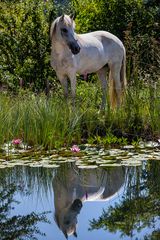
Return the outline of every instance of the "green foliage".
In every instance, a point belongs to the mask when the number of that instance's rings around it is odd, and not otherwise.
[[[159,239],[159,234],[160,230],[158,225],[156,225],[155,220],[160,214],[160,184],[159,177],[160,163],[158,162],[151,161],[147,163],[146,168],[130,168],[127,173],[127,184],[124,190],[126,190],[120,203],[119,203],[114,206],[109,207],[109,209],[103,211],[102,215],[97,219],[93,219],[90,224],[91,224],[90,230],[103,228],[112,232],[120,231],[122,233],[122,237],[126,235],[132,238],[135,231],[139,232],[147,227],[153,230],[152,234],[144,237],[145,240],[150,239]]]
[[[59,97],[60,92],[55,95],[48,98],[43,94],[36,95],[28,91],[20,91],[17,96],[11,94],[11,96],[0,93],[0,126],[0,145],[9,142],[13,139],[18,138],[22,139],[25,144],[33,146],[42,146],[46,149],[58,148],[64,146],[69,146],[74,143],[78,144],[86,142],[97,144],[102,144],[106,147],[121,145],[124,145],[131,142],[135,145],[139,139],[147,139],[151,140],[159,137],[160,127],[160,114],[159,107],[160,107],[157,96],[160,94],[160,86],[154,90],[154,96],[150,96],[151,90],[143,84],[141,91],[135,87],[131,88],[121,108],[112,110],[107,106],[105,111],[99,111],[99,105],[101,96],[100,87],[94,83],[90,83],[84,82],[84,87],[82,83],[78,85],[77,93],[78,95],[75,108],[73,108],[71,101]]]
[[[12,206],[13,203],[19,203],[14,200],[14,195],[17,190],[18,192],[18,187],[13,184],[6,185],[6,188],[2,189],[0,187],[0,200],[1,198],[0,207],[0,217],[1,221],[0,228],[0,239],[3,240],[10,240],[14,239],[21,240],[25,239],[36,240],[35,233],[36,235],[38,234],[43,236],[46,235],[42,233],[36,225],[39,222],[43,222],[48,223],[48,221],[46,217],[46,212],[39,214],[37,214],[33,212],[32,213],[25,216],[23,216],[19,215],[10,217],[10,211],[11,211],[13,207]]]
[[[98,1],[94,0],[77,0],[65,1],[65,5],[59,4],[54,4],[54,1],[48,0],[49,1],[29,0],[24,1],[16,0],[2,0],[0,10],[0,39],[1,47],[0,52],[1,56],[0,63],[0,86],[6,86],[10,89],[16,90],[19,85],[23,85],[23,87],[39,91],[40,89],[44,89],[47,81],[53,82],[55,75],[50,66],[50,49],[49,30],[51,22],[57,15],[64,12],[68,14],[72,11],[76,11],[77,17],[76,21],[77,27],[77,31],[81,33],[96,30],[104,30],[109,31],[116,35],[123,40],[127,50],[127,73],[129,81],[134,82],[136,77],[140,78],[140,75],[148,81],[157,81],[160,74],[159,69],[160,60],[159,43],[159,32],[160,28],[159,21],[160,14],[158,1],[126,0],[114,1],[116,0],[102,0]]]
[[[120,1],[110,0],[107,1],[103,0],[98,1],[94,0],[72,0],[73,5],[75,10],[77,14],[76,22],[77,26],[77,30],[79,33],[83,33],[92,31],[101,30],[109,31],[117,36],[123,41],[127,51],[127,79],[134,83],[137,74],[140,78],[140,74],[146,72],[150,74],[147,80],[157,80],[160,75],[159,67],[160,61],[159,35],[160,27],[159,23],[160,13],[159,9],[160,5],[157,1],[153,1],[152,4],[148,1],[136,0],[118,0]]]
[[[114,0],[102,0],[98,1],[94,0],[71,0],[62,7],[61,4],[57,7],[52,0],[45,1],[33,0],[19,1],[21,0],[10,1],[5,0],[1,1],[0,14],[0,41],[1,45],[0,54],[0,87],[2,90],[6,87],[17,92],[18,96],[1,94],[0,99],[0,122],[1,126],[0,133],[0,143],[4,143],[16,137],[22,138],[27,144],[34,145],[41,145],[47,148],[59,147],[63,145],[74,143],[79,143],[82,141],[101,142],[107,146],[118,143],[123,144],[126,138],[130,141],[136,141],[141,138],[150,138],[159,136],[160,128],[160,106],[159,102],[160,92],[160,87],[159,83],[160,75],[160,49],[158,44],[159,38],[159,1],[125,0],[116,1]],[[72,106],[61,99],[62,93],[55,81],[55,75],[50,66],[50,49],[49,30],[51,22],[59,13],[65,12],[69,14],[71,9],[77,13],[76,24],[76,31],[80,33],[97,30],[108,30],[122,39],[127,50],[127,77],[129,82],[125,100],[122,106],[119,110],[112,111],[108,105],[103,113],[98,111],[101,100],[101,90],[94,75],[89,75],[89,82],[78,81],[76,110],[75,108],[73,112]],[[38,96],[23,90],[19,91],[19,86],[39,92],[46,87],[46,82],[52,82],[56,88],[56,94],[54,90],[54,97],[47,99],[42,93]]]
[[[98,135],[99,136],[95,136],[88,139],[88,142],[91,144],[100,144],[106,147],[116,146],[116,145],[120,146],[127,145],[127,138],[122,137],[118,137],[114,135],[111,133],[107,133],[106,136],[102,137]]]
[[[34,90],[44,89],[46,80],[51,80],[51,74],[51,70],[49,62],[50,47],[49,34],[49,30],[51,21],[55,16],[55,11],[54,6],[52,1],[27,0],[25,1],[18,1],[12,2],[5,1],[1,2],[0,15],[0,29],[1,33],[0,38],[1,46],[0,73],[0,81],[1,85],[6,85],[10,88],[15,90],[20,84],[24,87],[30,87]]]

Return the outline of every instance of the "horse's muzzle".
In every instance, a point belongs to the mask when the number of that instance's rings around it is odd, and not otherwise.
[[[82,207],[82,201],[79,199],[75,199],[71,206],[71,208],[74,212],[75,211],[79,213]]]
[[[69,47],[72,53],[75,55],[79,53],[81,48],[80,47],[78,44],[69,44]]]

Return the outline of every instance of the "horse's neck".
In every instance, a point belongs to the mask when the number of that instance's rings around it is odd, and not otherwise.
[[[67,45],[62,43],[63,42],[57,41],[55,40],[57,39],[53,40],[52,45],[52,52],[54,53],[55,57],[60,59],[64,57],[65,56],[70,53],[70,51]]]
[[[64,208],[72,203],[72,201],[76,198],[74,190],[75,189],[69,186],[66,186],[68,187],[62,185],[58,183],[55,185],[54,192],[54,199],[55,207],[56,209],[60,209]]]

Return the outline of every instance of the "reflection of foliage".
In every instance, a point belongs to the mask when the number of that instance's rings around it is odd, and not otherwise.
[[[41,221],[42,222],[49,223],[49,222],[46,217],[46,212],[42,212],[44,213],[37,214],[33,212],[32,213],[25,216],[18,215],[16,216],[10,217],[9,214],[11,209],[12,211],[12,203],[19,203],[12,198],[17,190],[17,186],[10,184],[11,185],[7,185],[4,189],[0,188],[0,200],[1,198],[0,207],[0,217],[1,221],[0,226],[0,238],[1,240],[26,239],[32,239],[36,240],[37,238],[33,235],[37,234],[44,235],[38,228],[36,224]]]
[[[156,240],[160,239],[160,229],[156,231],[153,231],[152,235],[149,235],[145,236],[144,240]]]
[[[93,219],[91,222],[91,229],[98,229],[100,228],[107,229],[112,232],[119,230],[123,233],[121,234],[124,235],[133,236],[133,230],[141,231],[143,228],[148,227],[154,229],[151,235],[145,236],[144,240],[155,239],[160,239],[156,237],[159,236],[159,229],[156,229],[156,221],[160,215],[160,187],[159,180],[160,162],[148,162],[148,163],[144,169],[130,169],[128,175],[128,184],[126,194],[123,198],[121,202],[117,204],[113,207],[111,207],[106,211],[105,209],[102,214],[98,220]]]

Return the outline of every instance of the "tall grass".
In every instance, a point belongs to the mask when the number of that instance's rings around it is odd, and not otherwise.
[[[126,137],[129,141],[136,138],[153,138],[151,139],[158,138],[160,134],[160,103],[159,99],[160,95],[160,86],[153,87],[153,86],[141,83],[141,86],[129,86],[122,107],[119,109],[111,110],[108,104],[105,111],[101,112],[99,110],[101,95],[100,87],[95,83],[82,82],[78,87],[77,92],[76,108],[73,108],[71,102],[60,97],[56,94],[48,98],[43,94],[36,95],[31,92],[20,92],[17,96],[0,93],[0,144],[10,141],[14,138],[21,138],[26,144],[34,146],[42,146],[47,149],[58,148],[64,146],[68,146],[74,143],[79,144],[83,142],[87,142],[92,138],[100,137],[104,138],[108,136],[108,134],[119,137]]]

